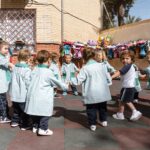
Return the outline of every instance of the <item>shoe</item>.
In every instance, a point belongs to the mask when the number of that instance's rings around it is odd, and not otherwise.
[[[49,136],[49,135],[53,135],[53,131],[52,131],[49,129],[45,130],[41,129],[38,130],[38,135]]]
[[[133,115],[130,117],[130,120],[135,121],[139,119],[142,115],[143,114],[139,111],[137,111],[131,114]]]
[[[5,118],[1,118],[0,123],[10,123],[12,121],[6,117]]]
[[[91,131],[96,131],[96,125],[91,125],[90,127]]]
[[[112,116],[114,119],[123,120],[125,119],[123,114],[121,113],[115,113],[117,114],[113,114]]]
[[[23,131],[30,130],[31,128],[31,126],[27,126],[25,127],[24,127],[19,128]]]
[[[19,126],[19,123],[15,122],[11,122],[11,127],[15,127]]]
[[[138,99],[133,99],[135,100],[132,102],[137,103],[140,101]]]
[[[37,131],[38,129],[34,127],[33,127],[32,131],[33,133],[37,133]]]
[[[54,98],[60,98],[62,97],[58,94],[56,94],[55,93]]]
[[[76,96],[78,96],[78,92],[76,91],[72,93]]]
[[[63,94],[61,95],[66,96],[67,94],[67,92],[63,92]]]
[[[107,127],[108,125],[107,121],[102,121],[104,122],[100,122],[100,125],[104,127]]]

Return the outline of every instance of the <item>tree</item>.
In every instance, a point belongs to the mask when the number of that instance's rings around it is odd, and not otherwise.
[[[138,17],[137,18],[134,16],[130,16],[130,14],[127,18],[126,16],[125,24],[129,24],[137,22],[142,20],[142,19]]]
[[[127,17],[129,13],[130,8],[132,7],[135,1],[136,0],[103,0],[108,12],[110,17],[113,23],[114,22],[115,24],[116,20],[115,22],[115,17],[117,17],[118,26],[120,26],[124,24],[124,17]],[[106,13],[106,10],[104,10],[103,20],[104,28],[105,29],[110,27],[110,23],[108,17]]]

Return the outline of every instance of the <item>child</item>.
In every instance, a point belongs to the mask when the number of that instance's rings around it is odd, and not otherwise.
[[[142,89],[140,83],[139,76],[141,78],[145,78],[146,76],[147,75],[142,75],[139,70],[137,66],[138,65],[133,64],[134,67],[136,72],[135,81],[135,88],[136,90],[134,96],[134,101],[132,102],[137,103],[138,103],[139,95],[139,93]]]
[[[97,110],[98,110],[99,114],[99,118],[102,126],[107,126],[107,101],[111,100],[111,96],[108,84],[107,83],[106,71],[102,63],[99,63],[94,60],[94,57],[95,53],[89,49],[84,49],[83,52],[83,58],[86,64],[82,68],[77,76],[77,84],[82,84],[83,103],[84,103],[86,107],[87,117],[88,115],[88,120],[90,127],[91,130],[94,131],[96,130]]]
[[[147,85],[147,89],[150,90],[150,51],[148,51],[147,56],[147,60],[149,64],[149,66],[145,69],[144,70],[144,71],[146,74],[148,78]]]
[[[45,50],[42,50],[38,52],[37,55],[36,60],[37,58],[38,63],[37,67],[34,68],[31,75],[31,81],[28,90],[27,95],[27,99],[26,103],[25,112],[30,115],[32,115],[34,127],[33,125],[33,133],[36,133],[38,130],[38,135],[52,135],[53,133],[54,132],[49,129],[48,128],[48,122],[51,115],[52,117],[53,111],[53,97],[54,95],[53,86],[56,85],[65,90],[67,89],[67,85],[62,83],[61,81],[56,79],[53,73],[49,68],[50,62],[50,54],[49,52]]]
[[[6,94],[8,90],[9,83],[11,79],[10,72],[10,70],[12,70],[14,66],[13,64],[9,62],[9,56],[8,58],[9,52],[8,50],[9,46],[7,42],[3,41],[1,41],[0,44],[0,123],[7,123],[12,121],[8,119],[8,106],[7,101]]]
[[[9,92],[11,100],[13,103],[13,113],[12,118],[11,127],[16,127],[20,125],[21,129],[22,130],[26,130],[29,126],[28,127],[28,122],[29,118],[27,114],[24,113],[25,106],[26,100],[26,95],[27,91],[30,81],[30,79],[31,69],[30,69],[28,64],[27,63],[30,57],[30,52],[27,50],[20,50],[18,56],[18,61],[19,61],[15,66],[12,73],[12,80],[10,85],[10,89]]]
[[[59,61],[59,57],[57,53],[53,52],[54,53],[51,53],[52,62],[51,63],[50,68],[52,72],[53,72],[55,77],[56,77],[57,80],[61,80],[61,77],[58,63]],[[57,89],[55,86],[54,91],[54,95],[55,97],[59,97],[59,95],[57,93]]]
[[[112,74],[117,70],[113,69],[115,68],[111,66],[107,60],[105,52],[102,50],[97,50],[99,51],[95,51],[95,60],[100,63],[102,63],[106,71],[106,73],[108,85],[111,85],[112,84],[111,79],[110,73],[111,74]]]
[[[139,119],[142,115],[143,114],[139,111],[137,111],[135,107],[132,102],[133,102],[134,98],[135,90],[135,82],[136,72],[134,67],[132,63],[134,62],[134,56],[133,52],[129,51],[124,51],[121,55],[121,60],[124,65],[124,67],[118,71],[116,72],[112,75],[112,79],[116,77],[121,75],[122,77],[122,88],[120,94],[120,96],[119,109],[117,113],[113,115],[113,118],[121,120],[124,120],[124,108],[126,104],[132,111],[132,114],[130,118],[130,120],[134,121]]]
[[[61,71],[62,75],[62,81],[65,83],[70,83],[74,81],[75,79],[76,81],[76,74],[79,70],[73,62],[71,62],[71,56],[70,54],[66,54],[64,57],[65,61],[62,65]],[[74,95],[77,96],[78,94],[77,89],[75,85],[70,85]],[[67,91],[63,91],[63,94],[64,96],[67,95]]]

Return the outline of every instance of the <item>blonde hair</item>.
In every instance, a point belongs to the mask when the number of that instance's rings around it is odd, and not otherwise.
[[[28,59],[29,59],[31,55],[30,51],[26,49],[23,49],[19,51],[18,57],[18,61],[28,61]]]
[[[95,50],[95,55],[100,54],[102,54],[102,61],[108,60],[107,59],[107,58],[106,54],[104,50],[97,50],[96,52]]]
[[[5,41],[1,40],[0,43],[0,49],[5,45],[9,45],[9,43]]]

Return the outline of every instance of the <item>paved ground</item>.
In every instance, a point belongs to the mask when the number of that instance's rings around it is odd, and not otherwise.
[[[44,137],[38,136],[30,131],[22,131],[18,128],[11,128],[10,125],[0,125],[0,150],[150,150],[150,115],[149,111],[150,105],[150,90],[143,90],[140,94],[140,102],[136,105],[139,110],[143,113],[143,117],[139,121],[133,122],[129,121],[128,119],[130,115],[130,111],[126,111],[126,120],[122,121],[114,120],[111,116],[117,109],[117,105],[116,101],[117,99],[117,95],[120,89],[120,81],[114,81],[111,87],[111,91],[113,98],[113,100],[109,102],[108,106],[109,112],[108,120],[109,126],[105,128],[97,124],[97,128],[96,132],[91,132],[88,128],[87,120],[85,112],[85,107],[82,105],[80,96],[75,96],[69,95],[60,99],[55,99],[55,106],[54,115],[49,123],[49,127],[54,131],[54,135],[48,137]],[[142,83],[143,88],[146,83]]]

